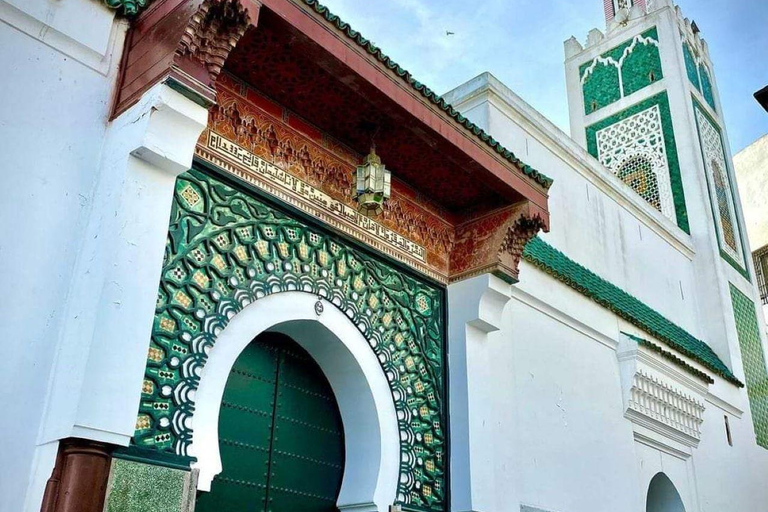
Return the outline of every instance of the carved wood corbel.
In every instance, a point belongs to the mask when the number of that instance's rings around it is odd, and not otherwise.
[[[120,83],[113,118],[120,114],[137,101],[146,90],[160,82],[164,82],[199,104],[209,107],[216,102],[216,81],[229,55],[249,27],[257,24],[261,4],[258,0],[167,0],[156,2],[133,22],[126,44],[121,67]]]
[[[485,273],[491,273],[510,283],[518,282],[519,265],[525,245],[531,239],[542,229],[548,230],[547,222],[538,213],[534,213],[528,202],[522,202],[457,226],[455,242],[451,256],[450,281],[454,282]]]

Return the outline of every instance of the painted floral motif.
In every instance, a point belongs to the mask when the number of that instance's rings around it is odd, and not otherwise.
[[[401,441],[401,458],[397,501],[413,510],[445,510],[445,426],[443,330],[443,292],[346,245],[342,241],[291,218],[247,194],[195,169],[178,178],[138,420],[134,440],[137,446],[186,456],[193,436],[191,425],[194,408],[194,395],[207,354],[221,331],[243,307],[267,295],[287,291],[302,291],[324,297],[345,313],[363,334],[377,356],[389,382],[398,418]]]

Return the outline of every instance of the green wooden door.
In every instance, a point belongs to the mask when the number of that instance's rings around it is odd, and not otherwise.
[[[265,332],[255,339],[241,354],[233,366],[223,395],[219,423],[219,441],[223,470],[213,481],[211,491],[198,493],[196,512],[334,512],[343,472],[344,452],[342,423],[333,393],[321,370],[306,352],[287,336]]]

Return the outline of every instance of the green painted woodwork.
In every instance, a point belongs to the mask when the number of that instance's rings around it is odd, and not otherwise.
[[[233,366],[224,392],[219,424],[219,436],[223,470],[213,481],[211,492],[198,494],[196,512],[218,512],[222,510],[246,510],[266,512],[289,510],[300,510],[304,512],[334,512],[343,474],[344,450],[342,422],[333,392],[321,370],[306,352],[288,337],[273,333],[264,333],[256,338],[241,354]]]
[[[705,342],[698,339],[641,301],[571,259],[545,242],[539,237],[535,237],[524,247],[523,258],[528,262],[614,313],[618,316],[662,341],[685,356],[691,357],[716,374],[738,386],[744,386]]]
[[[189,502],[193,499],[192,495],[190,474],[189,470],[174,469],[115,457],[113,459],[104,510],[106,512],[187,512]]]
[[[701,79],[701,91],[703,96],[705,100],[713,110],[716,111],[715,103],[711,81],[709,73],[704,65],[699,65],[699,72]]]
[[[714,221],[720,255],[727,262],[746,279],[750,279],[746,266],[742,265],[727,253],[723,247],[724,231],[728,229],[719,224],[716,209],[729,211],[727,207],[728,193],[723,187],[715,183],[714,188],[707,177],[707,186],[710,198],[710,204]],[[736,251],[742,251],[742,258],[746,259],[740,237],[741,228],[737,218],[731,218],[725,221],[730,227]],[[722,133],[717,122],[696,99],[692,97],[694,110],[699,112],[709,121],[719,137],[721,146],[725,147]],[[733,194],[734,184],[724,152],[722,156],[726,166],[724,170],[727,177],[731,191],[730,199],[735,206],[736,200]],[[698,124],[700,120],[696,119],[697,129],[702,159],[706,160],[704,153],[704,141],[702,135],[702,127]],[[725,206],[720,205],[725,202]],[[705,167],[705,173],[708,172]]]
[[[690,233],[690,229],[680,168],[675,137],[667,94],[665,91],[635,104],[586,128],[587,148],[590,154],[598,159],[597,138],[597,132],[609,126],[654,106],[658,106],[662,123],[662,128],[667,155],[667,162],[670,173],[670,183],[674,202],[677,224],[685,233]]]
[[[547,189],[552,185],[553,180],[516,157],[514,153],[507,149],[482,129],[464,116],[443,98],[428,87],[414,78],[411,73],[400,66],[371,41],[367,39],[340,18],[332,13],[317,0],[302,0],[305,4],[319,14],[330,24],[376,59],[453,120],[468,130],[490,147],[500,156],[517,167],[537,184]],[[149,4],[153,0],[104,0],[107,5],[129,15],[134,15]]]
[[[581,65],[579,70],[582,86],[585,110],[585,114],[589,114],[615,102],[622,98],[642,89],[654,82],[662,79],[663,75],[658,45],[658,30],[654,27]]]
[[[698,68],[696,63],[690,45],[684,41],[682,46],[686,70],[687,75],[689,80],[695,88],[701,92],[701,86],[698,72]]]
[[[759,332],[760,327],[754,303],[730,282],[730,291],[746,384],[757,444],[768,450],[768,373],[766,369],[765,356]]]
[[[270,294],[296,290],[324,297],[347,316],[368,341],[388,379],[396,409],[401,440],[401,457],[398,501],[410,509],[437,511],[445,508],[445,434],[444,290],[347,244],[342,239],[289,216],[238,185],[234,185],[194,168],[178,177],[172,211],[134,445],[139,447],[186,456],[193,433],[189,425],[194,409],[194,394],[208,352],[231,318],[250,303]]]

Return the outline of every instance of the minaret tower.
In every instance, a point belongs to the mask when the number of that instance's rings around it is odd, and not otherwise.
[[[715,77],[707,46],[695,22],[688,20],[670,0],[603,0],[606,23],[605,33],[595,28],[589,32],[585,46],[572,37],[565,42],[565,61],[570,117],[571,136],[606,167],[606,171],[628,185],[627,194],[638,194],[647,204],[650,212],[671,236],[693,249],[691,259],[697,282],[695,305],[700,322],[698,333],[738,375],[743,370],[748,389],[766,377],[764,333],[754,325],[757,297],[752,281],[754,272],[743,228],[744,224]],[[765,426],[764,443],[768,446],[768,409],[757,414],[753,403],[753,418]]]

